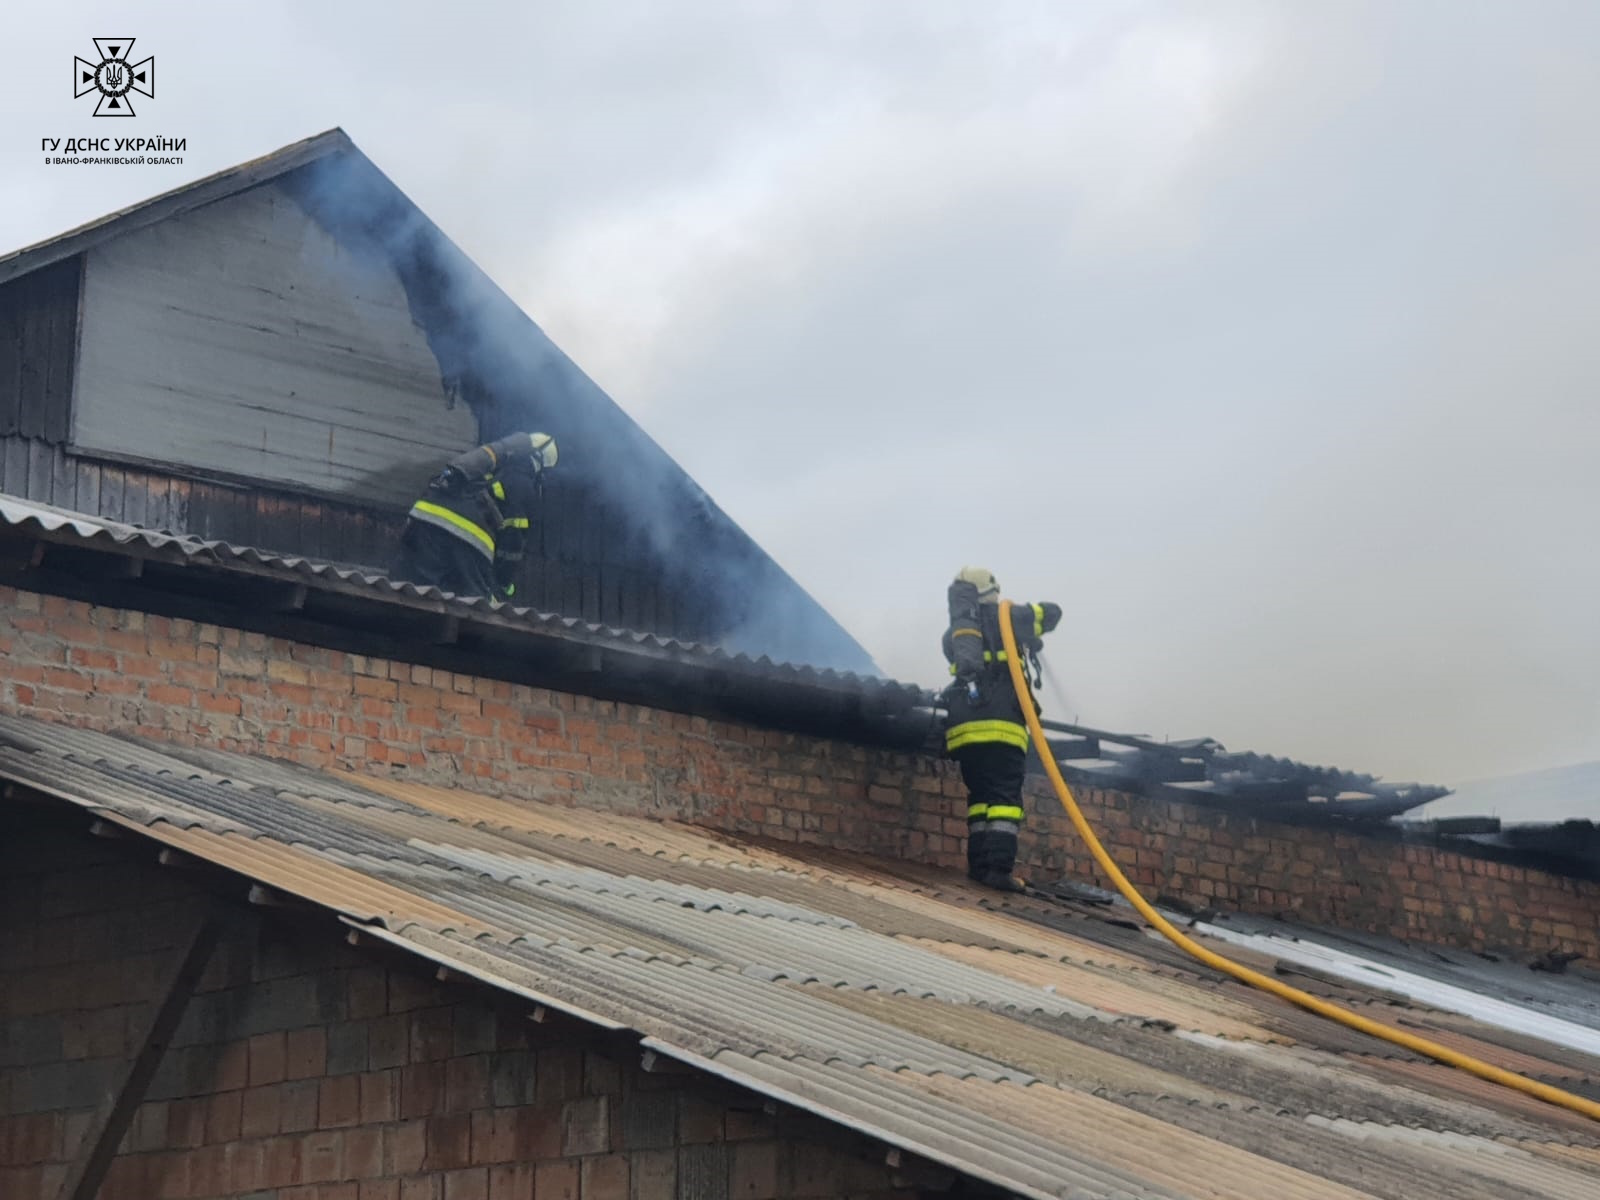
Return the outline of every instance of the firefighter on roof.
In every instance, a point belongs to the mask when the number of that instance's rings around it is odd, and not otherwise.
[[[543,473],[558,462],[556,441],[545,433],[514,433],[455,457],[429,484],[426,493],[411,507],[393,577],[464,596],[479,596],[511,601],[533,517],[542,496]]]
[[[1013,875],[1023,819],[1022,792],[1029,737],[1008,667],[1000,630],[1000,587],[987,568],[964,568],[948,589],[949,626],[943,638],[943,650],[955,679],[946,692],[946,749],[959,765],[968,796],[968,875],[980,884],[1006,891],[1021,891],[1024,885]],[[1011,617],[1018,649],[1032,661],[1037,679],[1037,658],[1043,635],[1056,627],[1062,613],[1058,604],[1012,604]]]

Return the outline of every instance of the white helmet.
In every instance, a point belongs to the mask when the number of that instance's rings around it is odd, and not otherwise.
[[[957,576],[957,581],[972,584],[977,588],[980,603],[997,604],[1000,597],[1000,586],[990,570],[979,567],[964,567]]]
[[[536,432],[528,435],[530,443],[531,459],[535,468],[541,470],[555,466],[558,460],[558,448],[554,438],[548,434]]]

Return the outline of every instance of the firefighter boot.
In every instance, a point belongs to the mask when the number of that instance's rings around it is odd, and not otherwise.
[[[967,874],[970,879],[981,880],[989,871],[990,840],[986,821],[969,821],[968,826],[967,851]]]
[[[1020,893],[1025,891],[1025,883],[1013,874],[1018,847],[1018,828],[1013,822],[991,822],[986,833],[985,846],[986,852],[978,882],[984,886],[1003,892]]]

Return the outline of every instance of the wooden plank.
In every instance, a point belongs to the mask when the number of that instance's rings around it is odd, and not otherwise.
[[[208,913],[201,918],[191,938],[176,959],[161,1001],[153,1014],[139,1050],[130,1061],[122,1082],[110,1102],[96,1113],[59,1193],[61,1200],[95,1200],[108,1169],[166,1051],[219,939],[222,926],[214,914]]]
[[[98,463],[81,459],[72,459],[76,478],[76,506],[78,511],[93,515],[100,515],[100,483],[101,469]]]
[[[178,478],[174,478],[169,481],[169,509],[168,518],[171,523],[170,528],[176,532],[189,532],[189,519],[190,501],[193,485],[190,481]]]
[[[18,432],[29,438],[42,437],[45,423],[43,413],[46,378],[44,348],[47,338],[44,307],[41,303],[39,282],[34,276],[21,281],[26,290],[21,302],[18,323],[18,347],[20,358]]]
[[[151,528],[167,531],[174,529],[171,500],[173,480],[169,477],[150,475],[146,487],[147,502],[146,523]]]
[[[52,503],[77,511],[84,511],[77,506],[77,485],[76,472],[72,463],[67,457],[61,444],[51,444],[51,461],[50,468],[52,481],[51,490],[53,498]]]
[[[633,619],[635,623],[634,628],[649,631],[659,631],[659,616],[657,606],[658,588],[655,580],[643,572],[634,572],[637,609]]]
[[[20,285],[11,285],[0,289],[0,438],[16,436],[20,430],[21,399],[20,394],[20,304],[22,296]]]
[[[323,505],[315,501],[303,500],[299,502],[299,529],[296,541],[287,544],[286,548],[300,554],[321,558],[333,557],[328,551],[323,525],[325,514]]]
[[[74,257],[39,273],[49,275],[44,294],[46,344],[38,349],[45,361],[45,385],[40,436],[53,445],[61,445],[70,438],[72,394],[75,366],[79,305],[80,261]]]
[[[28,495],[44,503],[59,505],[63,502],[55,497],[53,464],[53,447],[41,439],[29,439]]]
[[[27,440],[19,436],[0,439],[0,491],[14,495],[26,497],[26,484],[28,445]]]
[[[367,502],[408,504],[438,464],[474,442],[477,422],[469,409],[448,407],[437,361],[412,316],[405,290],[392,265],[347,254],[280,186],[268,185],[99,246],[90,252],[85,284],[85,334],[79,366],[77,443],[89,451],[161,461]]]
[[[121,469],[105,465],[101,470],[100,493],[101,501],[100,514],[110,519],[120,521],[125,519],[124,497],[125,483],[125,473]]]
[[[148,523],[148,495],[149,477],[144,471],[129,469],[123,475],[123,519],[126,523],[134,525],[144,525]]]
[[[582,606],[581,615],[583,619],[592,623],[599,623],[602,619],[602,585],[601,576],[598,566],[585,563],[581,569],[582,585]]]

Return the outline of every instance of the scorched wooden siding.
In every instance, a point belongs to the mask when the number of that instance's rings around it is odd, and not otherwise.
[[[87,253],[73,443],[84,452],[159,462],[314,490],[326,496],[403,507],[444,459],[477,442],[477,420],[465,405],[450,405],[433,353],[411,318],[404,290],[391,265],[355,256],[326,233],[277,184],[268,184],[95,247]]]

